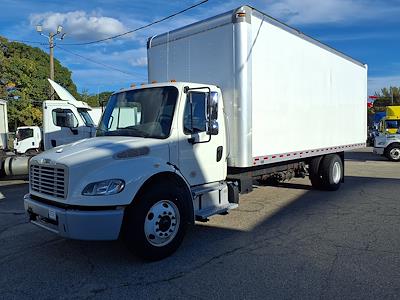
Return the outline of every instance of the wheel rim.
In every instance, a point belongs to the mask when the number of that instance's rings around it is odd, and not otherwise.
[[[341,168],[340,163],[336,161],[333,166],[332,173],[333,181],[335,184],[339,183],[339,182],[341,178]]]
[[[400,148],[393,148],[390,152],[390,154],[391,158],[395,160],[399,160],[400,158]]]
[[[168,200],[161,200],[153,205],[148,212],[145,219],[144,226],[145,235],[148,242],[154,246],[159,247],[165,246],[173,240],[177,233],[179,228],[180,220],[180,216],[179,211],[176,205],[172,202]]]

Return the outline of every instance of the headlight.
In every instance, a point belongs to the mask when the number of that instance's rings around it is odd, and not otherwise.
[[[81,195],[90,196],[111,195],[116,194],[120,192],[124,189],[125,185],[124,181],[120,179],[111,179],[102,181],[96,182],[95,182],[88,184],[83,190]]]

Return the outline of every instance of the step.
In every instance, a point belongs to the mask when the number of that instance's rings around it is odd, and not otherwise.
[[[234,209],[238,207],[238,204],[236,203],[228,203],[228,204],[206,208],[201,210],[196,213],[196,219],[204,220],[211,216],[218,214],[223,214],[227,212],[232,209]]]

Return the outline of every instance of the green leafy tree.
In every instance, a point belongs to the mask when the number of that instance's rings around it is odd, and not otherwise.
[[[29,46],[22,43],[10,42],[6,39],[0,36],[0,99],[4,99],[8,100],[8,108],[9,130],[14,132],[17,127],[27,125],[27,126],[34,125],[41,126],[42,122],[42,101],[50,99],[48,77],[49,79],[49,55],[41,49]],[[87,102],[91,107],[97,107],[107,102],[112,92],[104,92],[97,94],[91,94],[85,89],[82,93],[78,93],[77,89],[71,78],[71,71],[61,65],[59,61],[55,58],[54,62],[55,70],[55,81],[65,88],[78,100]]]
[[[22,43],[10,42],[6,39],[0,36],[0,98],[7,99],[19,99],[17,100],[9,101],[9,110],[8,114],[10,125],[10,130],[13,131],[16,127],[24,125],[41,125],[41,111],[42,101],[50,99],[49,90],[49,84],[47,80],[49,77],[49,58],[48,54],[38,48],[31,47]],[[80,101],[80,96],[71,78],[71,73],[67,68],[63,67],[57,59],[55,59],[55,81],[62,85],[75,97]]]
[[[89,94],[87,90],[83,90],[83,91],[81,94],[81,99],[87,103],[92,107],[98,107],[106,104],[107,103],[109,98],[113,92],[102,92],[98,94]]]
[[[400,105],[400,88],[398,87],[394,87],[390,86],[389,88],[383,88],[378,92],[374,95],[380,97],[374,101],[374,111],[378,112],[379,111],[385,111],[386,107],[386,106],[395,105]]]

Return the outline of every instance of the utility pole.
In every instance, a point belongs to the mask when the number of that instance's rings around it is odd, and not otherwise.
[[[391,103],[392,107],[394,103],[394,96],[393,87],[391,87]]]
[[[54,81],[54,49],[55,45],[54,41],[57,36],[61,34],[63,28],[60,24],[57,28],[57,29],[56,33],[50,32],[49,31],[48,36],[42,33],[42,25],[37,25],[36,27],[36,31],[41,35],[47,38],[49,43],[49,47],[50,65],[50,70],[49,75],[50,73],[50,79]],[[54,100],[54,90],[52,86],[50,84],[50,100]],[[63,33],[59,39],[60,40],[64,39],[65,35],[65,33]]]

